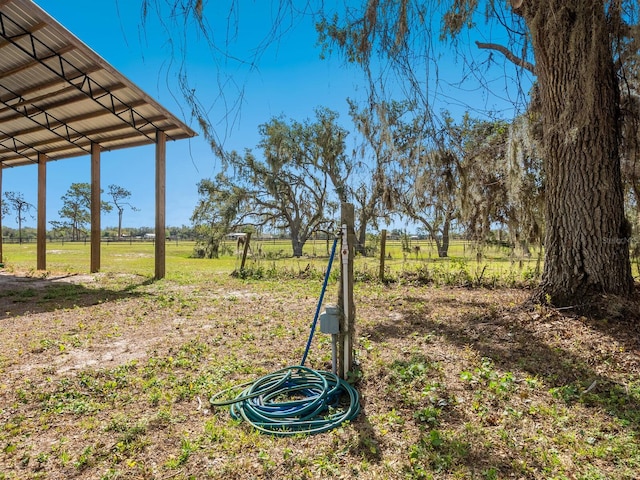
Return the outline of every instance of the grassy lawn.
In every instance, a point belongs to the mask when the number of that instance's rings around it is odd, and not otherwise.
[[[435,281],[457,284],[464,278],[471,282],[482,284],[508,283],[512,284],[535,279],[537,269],[541,268],[535,255],[528,257],[512,255],[508,248],[489,247],[484,250],[482,258],[478,260],[475,249],[467,242],[459,241],[452,242],[448,258],[438,258],[435,246],[427,240],[413,241],[410,247],[419,246],[420,251],[403,252],[401,241],[389,241],[386,246],[385,275],[392,280],[405,271],[433,277]],[[321,272],[325,269],[331,248],[331,242],[321,241],[308,241],[302,258],[291,258],[291,243],[285,240],[252,241],[252,250],[245,266],[249,270],[261,269],[268,270],[288,269],[294,271],[312,268]],[[195,243],[186,241],[167,241],[166,246],[166,268],[168,277],[180,276],[183,271],[207,273],[216,272],[231,272],[240,267],[240,255],[235,252],[235,243],[229,242],[221,250],[227,252],[218,259],[208,260],[191,258]],[[101,272],[115,273],[124,271],[144,276],[154,276],[154,244],[150,242],[135,242],[103,242],[101,249]],[[52,273],[85,273],[89,271],[90,242],[53,242],[47,244],[47,270]],[[36,252],[36,243],[4,244],[5,271],[32,272],[35,276]],[[356,268],[361,276],[379,277],[380,259],[378,253],[371,257],[356,257]]]
[[[0,286],[0,374],[0,479],[297,479],[636,479],[640,470],[640,364],[638,310],[612,301],[610,316],[595,319],[527,304],[529,259],[522,267],[499,251],[485,253],[485,263],[464,256],[466,246],[456,244],[450,260],[430,258],[426,247],[416,256],[391,248],[390,283],[378,282],[376,259],[359,259],[356,266],[357,368],[351,377],[361,397],[362,412],[351,422],[324,434],[283,438],[260,434],[245,423],[232,419],[227,408],[213,408],[207,400],[217,392],[301,361],[327,261],[324,242],[299,260],[278,256],[278,243],[262,244],[262,258],[249,261],[244,279],[229,274],[240,265],[236,255],[217,260],[190,259],[193,243],[167,243],[167,279],[153,282],[153,244],[109,244],[102,247],[102,273],[88,276],[89,245],[51,243],[47,248],[48,272],[34,272],[35,245],[5,245],[5,284]],[[317,332],[306,365],[319,370],[330,369],[330,338]],[[334,301],[338,287],[334,273],[325,300]]]

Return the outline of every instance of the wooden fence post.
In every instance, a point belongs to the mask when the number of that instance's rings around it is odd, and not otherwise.
[[[386,240],[387,230],[383,229],[381,232],[380,245],[380,257],[379,280],[384,283],[385,273],[385,268],[386,246]]]
[[[340,287],[338,293],[338,305],[343,313],[340,320],[340,329],[338,345],[338,375],[345,380],[353,365],[353,351],[355,332],[355,322],[356,312],[353,294],[355,244],[356,242],[354,224],[355,215],[353,204],[341,203],[341,227],[342,234]]]
[[[244,243],[242,256],[240,270],[244,270],[245,266],[246,258],[248,253],[250,240],[251,238],[251,232],[247,232],[246,234],[245,243]]]

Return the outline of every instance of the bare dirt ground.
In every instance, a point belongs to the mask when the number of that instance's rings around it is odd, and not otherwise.
[[[124,291],[113,291],[99,287],[106,276],[86,274],[55,275],[44,278],[30,277],[26,275],[0,274],[0,317],[4,334],[23,339],[17,352],[21,360],[8,371],[20,374],[41,369],[53,370],[58,374],[93,367],[120,365],[146,356],[151,345],[166,333],[178,329],[183,321],[179,317],[155,330],[140,328],[127,328],[125,333],[107,334],[103,337],[87,342],[87,348],[83,348],[73,335],[91,327],[92,318],[84,315],[94,309],[107,316],[109,325],[117,332],[120,325],[128,323],[128,315],[135,306],[137,295]],[[112,305],[101,305],[107,308],[98,308],[102,303],[128,298],[134,302],[122,313]],[[125,282],[132,281],[136,283],[135,276],[123,274],[107,276]],[[70,334],[72,339],[69,346],[59,339]],[[105,328],[105,324],[95,323],[100,329]],[[48,343],[57,343],[57,351]],[[33,342],[41,337],[39,347]]]
[[[207,398],[221,389],[295,363],[301,358],[315,307],[318,284],[303,280],[255,282],[213,277],[193,285],[166,281],[154,282],[133,276],[97,274],[40,278],[0,274],[0,326],[3,346],[0,357],[0,479],[113,479],[292,478],[480,478],[594,478],[632,479],[640,470],[640,334],[638,304],[615,305],[609,318],[593,318],[524,304],[530,292],[518,289],[474,289],[403,285],[358,284],[356,294],[358,325],[356,385],[361,396],[362,412],[351,424],[325,434],[284,439],[256,434],[248,425],[231,420],[226,410],[210,408]],[[309,359],[311,368],[329,368],[329,340],[317,333]]]

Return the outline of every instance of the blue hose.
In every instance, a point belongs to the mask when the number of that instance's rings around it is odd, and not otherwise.
[[[215,394],[210,400],[211,405],[216,407],[229,406],[232,418],[244,420],[261,432],[278,436],[289,436],[301,434],[314,434],[328,431],[356,417],[360,410],[359,395],[355,388],[331,372],[317,371],[304,366],[312,342],[337,245],[338,238],[335,237],[317,308],[303,357],[300,365],[287,367],[262,377],[255,381],[240,384]],[[231,399],[221,400],[232,395],[240,390],[242,391]]]
[[[331,251],[321,291],[314,318],[311,326],[310,333],[302,359],[300,365],[304,366],[309,352],[319,316],[330,273],[336,250],[338,240],[338,236],[334,240]]]

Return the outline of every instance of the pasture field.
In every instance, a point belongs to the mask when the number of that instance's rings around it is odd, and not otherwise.
[[[402,243],[398,240],[386,242],[385,277],[392,280],[403,272],[421,273],[441,282],[459,284],[464,276],[469,282],[484,283],[508,283],[512,285],[535,280],[541,267],[535,254],[528,257],[512,254],[509,248],[492,246],[485,248],[480,262],[473,246],[467,242],[459,241],[452,242],[448,258],[438,259],[435,245],[426,240],[412,241],[408,252],[403,252]],[[274,271],[279,269],[300,270],[312,268],[321,272],[326,268],[332,241],[310,241],[305,246],[303,258],[293,258],[290,240],[274,240],[252,241],[250,253],[245,266],[248,270]],[[220,259],[200,259],[192,258],[195,241],[166,241],[166,270],[169,278],[184,270],[206,273],[215,272],[231,272],[240,268],[240,255],[234,242],[223,243]],[[101,272],[114,273],[125,271],[145,276],[154,276],[154,246],[152,242],[135,241],[125,242],[103,242],[101,248]],[[53,273],[85,273],[89,271],[90,242],[53,242],[47,244],[47,270]],[[3,250],[6,270],[33,271],[36,264],[35,242],[23,244],[5,244]],[[379,276],[380,259],[378,252],[368,257],[356,256],[355,267],[361,275],[369,277]]]
[[[222,390],[301,362],[328,258],[324,241],[298,260],[279,255],[279,243],[261,244],[262,255],[249,261],[244,275],[230,275],[240,264],[235,254],[216,260],[190,259],[193,243],[171,242],[167,244],[167,278],[153,282],[153,244],[103,244],[101,273],[88,274],[89,246],[81,244],[48,244],[48,272],[35,272],[35,245],[4,245],[5,267],[0,276],[0,480],[46,480],[359,479],[478,479],[629,480],[639,478],[640,454],[640,302],[610,299],[610,310],[590,317],[528,303],[530,281],[524,273],[536,263],[520,265],[503,252],[485,252],[486,268],[480,277],[477,262],[457,243],[449,260],[430,259],[427,247],[405,256],[399,244],[390,249],[389,282],[378,281],[376,259],[356,259],[356,368],[348,377],[360,394],[361,412],[354,420],[326,433],[281,438],[257,433],[247,423],[232,419],[227,408],[214,408],[207,399]],[[330,369],[331,350],[329,336],[316,332],[306,365],[317,370]],[[332,302],[338,289],[336,273],[330,279],[325,301]]]

